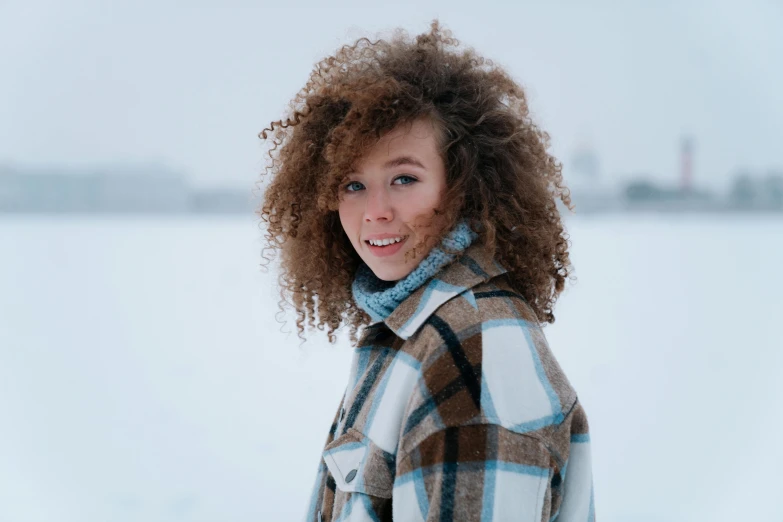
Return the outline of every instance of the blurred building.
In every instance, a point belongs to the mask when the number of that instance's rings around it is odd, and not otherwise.
[[[575,151],[568,162],[564,164],[563,171],[565,182],[570,190],[572,199],[577,213],[584,212],[592,212],[611,209],[616,207],[619,199],[616,188],[607,184],[601,177],[600,162],[597,152],[588,144],[583,142]]]
[[[78,170],[55,168],[21,168],[9,166],[0,166],[0,212],[13,213],[142,213],[165,214],[188,213],[252,213],[254,206],[250,191],[226,189],[198,190],[191,188],[183,174],[160,165],[150,164],[124,165]]]
[[[681,138],[680,147],[680,192],[687,194],[692,190],[693,184],[693,154],[694,142],[692,138],[688,136]]]
[[[689,184],[682,184],[678,187],[669,186],[653,182],[649,176],[638,176],[637,178],[626,184],[623,191],[624,207],[627,210],[682,211],[712,211],[719,210],[722,204],[710,191],[696,189]]]
[[[731,208],[746,210],[750,209],[763,210],[783,210],[783,171],[772,169],[766,174],[755,174],[747,169],[740,169],[735,175],[731,187],[728,199]]]
[[[246,191],[221,188],[216,189],[193,191],[190,196],[190,211],[197,213],[225,214],[244,213],[252,214],[256,208],[258,203],[252,194],[250,190]]]

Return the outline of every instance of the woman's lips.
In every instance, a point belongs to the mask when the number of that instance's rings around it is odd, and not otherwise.
[[[396,243],[384,246],[376,246],[366,243],[369,249],[372,254],[378,257],[385,257],[390,256],[396,253],[401,249],[403,244],[408,240],[406,236],[403,240]]]

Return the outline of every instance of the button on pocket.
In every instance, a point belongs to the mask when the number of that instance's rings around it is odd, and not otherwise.
[[[327,445],[323,453],[324,461],[334,479],[337,489],[344,492],[357,492],[389,499],[391,498],[394,478],[395,456],[381,449],[366,436],[354,428],[348,428],[345,434],[339,437]]]

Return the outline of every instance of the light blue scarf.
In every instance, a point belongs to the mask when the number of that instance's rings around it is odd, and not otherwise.
[[[353,297],[359,307],[370,315],[374,322],[382,321],[392,313],[408,296],[439,271],[444,266],[449,264],[477,238],[478,234],[472,231],[466,221],[460,221],[454,229],[445,236],[439,246],[433,248],[414,270],[401,280],[394,282],[387,282],[377,278],[366,264],[362,263],[358,270],[352,286]],[[443,247],[451,253],[444,252]]]

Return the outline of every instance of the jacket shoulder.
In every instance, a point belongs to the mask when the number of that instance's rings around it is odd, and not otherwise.
[[[549,347],[543,332],[531,308],[521,295],[505,284],[503,276],[473,287],[447,301],[429,317],[415,337],[410,339],[407,348],[416,352],[416,358],[422,362],[419,385],[406,410],[402,443],[409,446],[444,428],[476,424],[495,424],[517,433],[531,435],[545,442],[561,431],[557,429],[575,408],[577,396]]]

